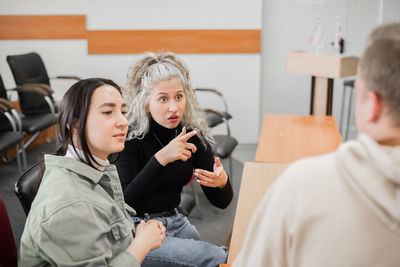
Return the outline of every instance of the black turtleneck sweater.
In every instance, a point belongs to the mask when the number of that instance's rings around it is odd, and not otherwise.
[[[138,214],[159,212],[169,210],[179,206],[182,187],[190,181],[193,175],[194,169],[198,168],[213,171],[214,159],[211,148],[204,149],[205,147],[197,136],[192,137],[188,141],[196,146],[197,150],[188,161],[185,162],[178,160],[163,166],[157,161],[154,155],[181,132],[182,128],[181,125],[174,129],[167,129],[152,120],[149,131],[143,139],[133,139],[125,142],[125,148],[116,164],[123,189],[126,203],[135,209]],[[233,195],[232,188],[228,178],[227,184],[223,189],[201,186],[208,200],[215,206],[221,208],[226,208],[231,202]]]

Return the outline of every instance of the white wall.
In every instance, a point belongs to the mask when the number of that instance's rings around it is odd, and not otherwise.
[[[65,1],[43,0],[30,1],[26,0],[0,0],[0,14],[87,14],[87,28],[91,30],[104,29],[255,29],[261,29],[262,0],[251,0],[247,1],[235,0],[148,0],[144,1],[132,0],[91,0],[81,1],[75,0]],[[260,60],[261,56],[257,54],[186,54],[180,55],[190,69],[192,81],[195,87],[212,87],[221,90],[227,100],[232,114],[234,118],[231,122],[232,133],[240,143],[256,143],[258,138],[259,120]],[[36,51],[43,57],[49,76],[55,76],[61,74],[75,74],[84,78],[96,76],[110,78],[124,85],[128,67],[133,64],[139,55],[87,55],[87,45],[85,40],[8,40],[0,42],[0,72],[7,87],[15,86],[11,72],[6,62],[6,55],[18,54]],[[57,92],[56,97],[61,98],[72,82],[52,80],[52,85]],[[212,105],[217,105],[217,100],[208,100]],[[215,133],[222,132],[223,128],[218,128]]]
[[[384,23],[389,22],[400,22],[400,1],[398,0],[380,0],[381,4],[381,13],[380,22]]]
[[[270,113],[309,114],[310,76],[285,72],[285,56],[288,51],[302,49],[311,52],[312,48],[309,41],[315,26],[317,15],[320,15],[327,41],[333,41],[336,17],[340,15],[346,44],[346,55],[360,55],[369,32],[381,22],[399,20],[400,8],[400,0],[319,0],[323,5],[300,5],[298,0],[202,0],[148,0],[144,1],[132,0],[117,0],[112,2],[104,0],[68,1],[40,0],[33,1],[23,0],[1,0],[0,5],[0,14],[87,14],[87,29],[262,29],[262,55],[253,54],[201,55],[180,55],[190,68],[194,87],[214,87],[223,91],[234,117],[231,123],[233,135],[243,144],[257,142],[263,114]],[[5,60],[6,55],[36,51],[41,54],[51,77],[60,74],[76,74],[84,77],[99,76],[111,78],[120,83],[124,83],[128,67],[134,63],[138,55],[87,55],[86,40],[50,40],[28,41],[0,41],[0,72],[3,76],[6,86],[11,87],[15,84]],[[342,86],[343,80],[338,78],[335,82],[333,114],[338,118],[343,90]],[[56,89],[60,98],[71,82],[53,81],[53,85]],[[326,52],[333,52],[327,47]],[[210,100],[213,105],[217,102]]]
[[[336,17],[339,16],[341,21],[345,43],[345,55],[352,55],[359,56],[363,48],[365,39],[372,28],[378,24],[379,2],[375,0],[324,0],[322,5],[300,5],[296,0],[265,0],[263,7],[262,59],[260,108],[260,114],[268,113],[309,114],[311,78],[306,75],[285,72],[285,56],[288,51],[296,50],[315,51],[309,42],[319,14],[325,38],[329,42],[333,41],[336,27]],[[335,79],[333,115],[338,116],[340,109],[343,79]],[[330,53],[334,52],[328,44],[323,52]]]

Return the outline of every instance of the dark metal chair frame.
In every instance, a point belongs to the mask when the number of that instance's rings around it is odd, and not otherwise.
[[[0,75],[0,113],[5,117],[0,120],[1,127],[0,136],[0,141],[2,145],[1,153],[3,153],[3,161],[9,161],[7,154],[8,150],[15,145],[16,153],[16,159],[19,173],[21,174],[24,168],[26,168],[26,158],[24,146],[24,136],[22,130],[22,123],[20,117],[18,113],[14,108],[13,104],[4,97],[7,97],[7,93],[2,79]]]
[[[20,124],[16,118],[18,115],[15,111],[10,102],[3,100],[5,99],[0,99],[0,111],[8,121],[11,128],[10,130],[6,130],[0,131],[0,136],[1,150],[0,152],[5,154],[3,157],[4,162],[9,160],[7,154],[8,150],[15,145],[16,153],[16,159],[18,168],[18,172],[21,174],[23,169],[26,168],[26,160],[25,151],[23,148],[23,144],[24,136],[21,130]]]

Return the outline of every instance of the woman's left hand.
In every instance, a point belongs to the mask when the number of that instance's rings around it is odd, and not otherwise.
[[[214,171],[212,172],[201,169],[196,169],[195,171],[195,175],[198,179],[197,180],[198,183],[204,186],[211,187],[217,187],[222,188],[226,185],[228,181],[228,177],[224,169],[219,157],[216,157],[213,169]]]

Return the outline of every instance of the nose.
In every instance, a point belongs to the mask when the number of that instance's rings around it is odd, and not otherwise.
[[[118,117],[117,122],[118,127],[127,127],[129,123],[125,116],[121,113],[120,114]]]
[[[174,101],[170,101],[169,106],[169,111],[171,112],[175,112],[177,109],[176,103]]]

